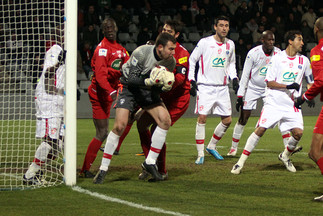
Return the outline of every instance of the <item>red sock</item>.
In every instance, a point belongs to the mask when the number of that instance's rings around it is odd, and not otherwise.
[[[116,151],[117,151],[119,152],[121,145],[123,141],[128,134],[132,126],[132,123],[131,123],[127,125],[124,131],[119,140],[118,147],[117,145]]]
[[[150,149],[151,141],[151,134],[149,130],[147,130],[145,131],[139,132],[139,135],[141,143],[142,149],[144,153],[144,154],[146,158],[148,154]]]
[[[81,174],[84,170],[89,170],[92,164],[96,158],[98,152],[101,146],[102,142],[98,140],[95,138],[93,138],[88,147],[83,164],[83,166],[81,170]]]
[[[323,157],[322,157],[316,162],[319,167],[321,171],[322,176],[323,174]]]
[[[163,148],[162,148],[160,153],[157,159],[157,163],[156,163],[158,167],[158,171],[161,173],[165,174],[167,173],[166,168],[166,143],[164,143]]]

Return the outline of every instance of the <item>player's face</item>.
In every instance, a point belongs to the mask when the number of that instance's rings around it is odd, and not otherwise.
[[[158,51],[159,55],[162,59],[168,59],[172,57],[175,53],[176,44],[172,43],[174,42],[168,41],[166,45],[166,46],[159,45],[158,47]]]
[[[170,27],[172,26],[170,26],[166,24],[163,26],[162,33],[167,33],[173,36],[174,38],[175,36],[175,30]]]
[[[218,24],[216,25],[214,25],[214,29],[215,29],[217,35],[221,38],[222,38],[226,37],[229,31],[229,22],[225,20],[219,20]]]
[[[296,35],[295,39],[294,40],[291,45],[292,45],[292,47],[296,50],[294,51],[301,52],[302,50],[302,48],[304,44],[303,42],[303,38],[302,35]]]
[[[104,26],[103,24],[103,28],[102,30],[105,37],[110,41],[114,41],[116,40],[117,28],[116,24],[113,22],[109,20],[109,22],[108,20]]]
[[[265,38],[264,36],[263,42],[264,48],[268,51],[273,50],[275,41],[275,38],[273,34],[268,34],[268,36],[267,34]]]

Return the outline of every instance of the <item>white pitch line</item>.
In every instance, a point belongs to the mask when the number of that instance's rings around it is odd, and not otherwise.
[[[157,213],[161,213],[170,215],[181,216],[189,216],[189,215],[171,211],[164,210],[160,208],[144,206],[144,205],[131,202],[116,198],[108,196],[95,192],[90,191],[82,188],[78,186],[74,186],[73,185],[72,190],[89,195],[97,198],[111,202],[113,202],[123,204],[132,207],[144,210],[152,211]]]

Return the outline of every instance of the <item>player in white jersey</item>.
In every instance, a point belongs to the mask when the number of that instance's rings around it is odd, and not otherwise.
[[[256,129],[249,137],[239,160],[233,167],[230,173],[239,174],[246,160],[268,128],[273,128],[280,121],[279,128],[282,131],[291,131],[292,135],[288,141],[288,145],[283,152],[279,154],[279,158],[290,172],[297,172],[289,157],[293,152],[302,136],[303,130],[303,120],[301,111],[294,106],[294,98],[298,97],[301,93],[300,91],[303,77],[305,76],[308,83],[313,83],[312,72],[308,58],[299,54],[304,44],[301,32],[297,31],[289,31],[286,35],[286,43],[288,45],[286,50],[272,57],[272,58],[268,66],[268,70],[266,75],[265,82],[267,83],[265,103]]]
[[[229,29],[229,19],[223,15],[215,19],[214,28],[217,34],[201,39],[191,54],[189,61],[189,73],[188,77],[191,82],[192,87],[191,91],[197,90],[196,106],[195,111],[198,115],[195,138],[198,154],[197,160],[194,162],[197,164],[204,164],[204,149],[205,127],[207,115],[214,114],[221,116],[221,121],[214,130],[214,133],[206,149],[209,153],[219,160],[223,160],[223,157],[217,152],[216,147],[217,142],[222,138],[232,121],[231,117],[232,111],[228,85],[229,83],[229,77],[233,82],[233,87],[236,92],[239,86],[238,81],[235,64],[235,46],[232,40],[226,39]],[[195,66],[198,61],[199,69],[197,75],[197,79],[195,79]]]
[[[252,110],[256,109],[257,104],[257,100],[261,98],[264,100],[266,83],[264,81],[267,72],[268,64],[273,56],[282,51],[278,48],[274,47],[275,37],[272,31],[268,30],[262,33],[262,43],[264,44],[255,47],[248,52],[247,57],[244,63],[244,66],[237,95],[236,110],[239,112],[241,108],[240,116],[238,121],[235,125],[232,138],[232,145],[230,150],[227,156],[234,156],[236,155],[239,142],[245,127],[251,114]],[[283,139],[286,144],[290,136],[289,132],[282,132]]]
[[[55,44],[46,52],[43,71],[36,88],[35,100],[36,106],[36,138],[42,138],[42,142],[36,150],[35,157],[24,176],[23,177],[23,182],[28,185],[39,184],[41,183],[41,166],[46,162],[47,158],[54,159],[57,152],[62,147],[63,131],[63,118],[64,114],[63,110],[64,104],[64,96],[65,70],[65,52],[59,44]]]

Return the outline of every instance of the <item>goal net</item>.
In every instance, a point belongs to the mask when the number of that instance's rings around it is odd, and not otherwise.
[[[36,124],[35,91],[38,82],[43,71],[45,54],[53,45],[58,43],[58,38],[62,37],[64,33],[63,29],[64,23],[64,0],[4,0],[0,2],[0,119],[0,190],[9,190],[44,187],[61,184],[64,182],[64,178],[63,171],[64,157],[62,145],[50,146],[43,149],[36,154],[37,150],[43,142],[41,138],[36,138]],[[34,182],[24,180],[24,175],[33,163],[39,166],[39,170],[33,177]],[[44,154],[47,156],[45,160],[39,158],[44,158]]]

